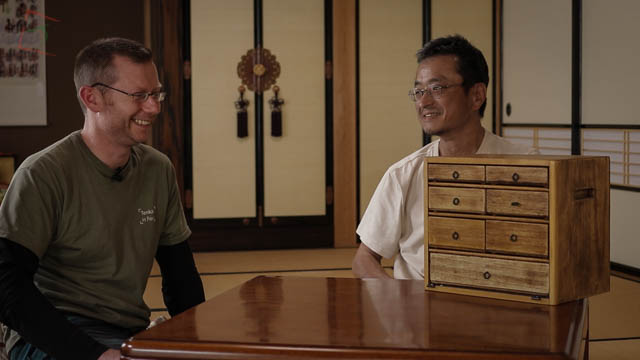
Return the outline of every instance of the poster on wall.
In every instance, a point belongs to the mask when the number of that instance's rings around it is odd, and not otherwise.
[[[45,16],[44,7],[45,0],[0,0],[0,126],[31,126],[46,125],[46,85],[45,62],[47,56],[56,56],[45,51],[46,33],[46,21],[56,20]]]

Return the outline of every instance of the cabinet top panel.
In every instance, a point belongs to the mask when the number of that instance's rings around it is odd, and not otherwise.
[[[536,165],[545,166],[552,162],[577,160],[596,159],[602,159],[608,161],[608,156],[594,156],[572,155],[506,155],[484,154],[482,155],[472,155],[461,157],[449,157],[445,156],[437,157],[425,157],[425,163],[470,164],[508,165],[518,165],[527,166]]]

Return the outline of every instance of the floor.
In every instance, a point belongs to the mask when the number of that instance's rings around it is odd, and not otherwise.
[[[273,276],[279,275],[325,277],[353,277],[350,268],[355,249],[315,249],[311,250],[285,250],[230,252],[200,253],[193,254],[204,285],[206,299],[209,299],[254,277],[263,274]],[[590,298],[590,360],[640,360],[640,279],[626,278],[613,274],[611,278],[611,292]],[[161,280],[157,266],[154,266],[145,295],[145,300],[152,310],[152,319],[162,316],[168,317],[161,296]],[[382,263],[390,273],[392,263],[386,260]]]

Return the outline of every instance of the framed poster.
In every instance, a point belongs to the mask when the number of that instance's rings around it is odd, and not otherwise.
[[[45,62],[47,54],[45,50],[46,32],[45,21],[56,20],[44,16],[44,6],[45,0],[0,0],[0,126],[35,126],[47,124],[46,111],[46,89]]]

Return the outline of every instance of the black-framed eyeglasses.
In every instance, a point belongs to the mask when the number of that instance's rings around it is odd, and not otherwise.
[[[91,87],[102,86],[107,88],[121,93],[131,97],[138,103],[144,103],[150,97],[159,102],[162,102],[166,97],[166,92],[162,91],[145,92],[131,93],[112,87],[103,83],[98,82],[91,85]]]
[[[435,99],[439,99],[448,88],[463,85],[463,82],[458,84],[444,85],[432,85],[425,89],[421,89],[417,88],[411,89],[408,94],[411,100],[415,102],[419,100],[426,94],[434,98]]]

